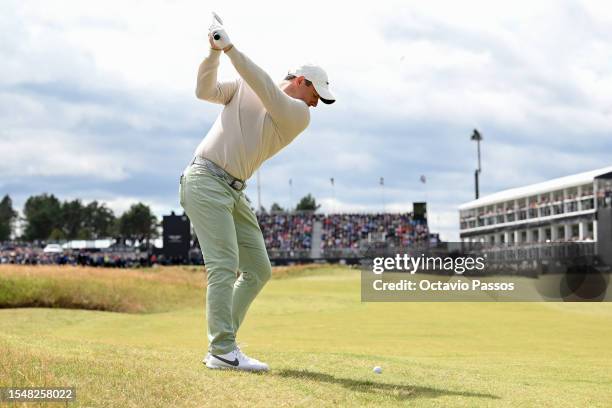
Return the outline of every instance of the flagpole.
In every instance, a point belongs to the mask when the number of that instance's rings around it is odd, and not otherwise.
[[[335,182],[334,177],[331,177],[330,180],[332,192],[332,212],[335,213],[336,211],[335,192]]]
[[[292,194],[293,187],[292,189],[292,180],[290,177],[289,181],[290,193],[290,201],[287,210],[289,211],[287,212],[292,212],[293,192]]]
[[[380,183],[382,194],[382,211],[384,215],[386,208],[384,189],[384,177],[381,176],[380,179]]]
[[[420,180],[423,185],[423,188],[425,193],[425,197],[427,220],[428,228],[430,232],[432,229],[431,221],[433,220],[431,216],[430,218],[431,212],[431,210],[428,198],[428,195],[427,180],[425,175],[421,175]]]

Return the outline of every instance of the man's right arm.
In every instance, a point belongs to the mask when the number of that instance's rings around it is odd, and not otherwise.
[[[216,50],[211,48],[208,56],[202,62],[199,67],[197,79],[196,94],[197,98],[211,102],[225,105],[229,103],[237,90],[239,85],[239,80],[217,83],[217,71],[219,64],[219,57],[222,50]]]

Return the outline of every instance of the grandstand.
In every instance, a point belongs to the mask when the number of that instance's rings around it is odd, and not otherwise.
[[[277,258],[309,258],[312,251],[313,231],[319,222],[317,215],[311,212],[289,213],[258,214],[258,221],[263,234],[265,243],[269,253]]]
[[[275,263],[325,261],[336,262],[344,260],[348,263],[357,262],[372,244],[382,243],[391,248],[405,247],[415,243],[428,242],[434,234],[430,234],[427,222],[425,203],[415,203],[416,216],[412,213],[349,213],[321,214],[311,211],[267,213],[257,213],[258,220],[271,261]],[[43,253],[42,247],[30,244],[0,247],[0,263],[19,263],[38,264],[61,263],[74,264],[84,262],[91,265],[107,265],[111,263],[119,266],[136,263],[202,263],[202,255],[195,236],[190,237],[187,217],[173,214],[164,217],[164,245],[169,248],[151,248],[150,253],[142,252],[136,247],[130,253],[118,251],[115,244],[107,248],[86,248],[65,243],[62,246],[64,252],[52,255]],[[170,244],[174,242],[187,242],[184,255]],[[181,232],[181,222],[187,222],[187,229]]]
[[[413,243],[428,241],[430,236],[426,218],[414,217],[412,213],[379,213],[375,214],[357,213],[335,214],[317,214],[313,212],[286,213],[258,214],[258,219],[268,250],[270,258],[274,260],[285,260],[297,259],[305,261],[321,259],[328,260],[359,258],[371,243],[384,242],[393,247],[407,246]]]
[[[611,229],[609,223],[602,224],[602,219],[609,217],[598,217],[598,212],[603,215],[602,210],[612,208],[612,166],[600,169],[555,179],[540,183],[503,191],[471,201],[460,206],[460,239],[465,242],[482,242],[492,244],[513,244],[547,242],[595,242],[598,238],[598,228]]]

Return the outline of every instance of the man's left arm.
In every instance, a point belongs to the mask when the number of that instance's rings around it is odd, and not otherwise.
[[[233,45],[229,50],[225,51],[238,73],[255,92],[274,121],[281,126],[289,126],[294,129],[298,129],[302,130],[308,125],[309,117],[308,107],[303,101],[292,98],[282,91],[267,73],[253,62]]]

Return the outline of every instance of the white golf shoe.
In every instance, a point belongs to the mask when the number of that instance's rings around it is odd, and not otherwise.
[[[232,369],[248,371],[268,371],[269,369],[268,365],[253,358],[248,357],[241,351],[239,347],[236,347],[236,349],[226,354],[216,355],[208,353],[204,361],[206,366],[211,369]]]

